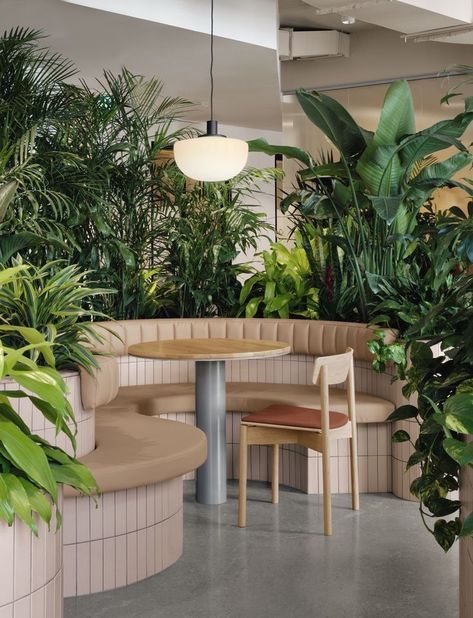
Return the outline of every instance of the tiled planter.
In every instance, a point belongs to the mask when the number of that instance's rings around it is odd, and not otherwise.
[[[69,391],[67,396],[74,412],[77,425],[77,451],[76,456],[81,457],[91,452],[95,447],[95,410],[84,410],[81,399],[79,373],[70,371],[61,372]],[[12,405],[32,431],[51,443],[60,447],[70,454],[73,454],[72,447],[68,438],[62,433],[56,436],[56,429],[28,399],[11,399]],[[0,391],[11,389],[16,383],[10,379],[0,381]],[[75,428],[73,423],[69,423],[69,427],[73,433]]]
[[[0,522],[0,618],[63,618],[62,556],[62,530],[56,531],[56,522],[52,521],[50,531],[43,522],[38,522],[39,537],[34,536],[26,525],[17,519],[11,527]]]
[[[170,566],[182,555],[183,531],[182,510],[183,502],[182,477],[150,485],[119,491],[105,493],[97,498],[97,503],[90,497],[67,497],[64,501],[64,593],[66,597],[88,594],[113,589],[131,584],[156,574]]]

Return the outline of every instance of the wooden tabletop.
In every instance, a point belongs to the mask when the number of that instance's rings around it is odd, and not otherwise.
[[[164,340],[131,345],[127,350],[130,355],[147,358],[153,358],[165,360],[217,360],[280,356],[290,353],[291,348],[288,343],[279,341],[244,339],[211,338],[203,339],[186,339]]]

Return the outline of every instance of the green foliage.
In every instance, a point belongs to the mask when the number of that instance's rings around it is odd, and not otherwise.
[[[263,215],[257,213],[251,204],[244,204],[258,192],[257,183],[274,178],[277,172],[273,170],[246,170],[227,183],[197,183],[189,188],[185,178],[174,166],[168,170],[169,189],[172,193],[172,200],[161,222],[163,238],[163,252],[160,258],[160,274],[170,289],[168,294],[169,304],[165,313],[182,317],[201,317],[231,314],[238,302],[241,288],[238,275],[247,270],[245,265],[233,263],[239,253],[255,249],[258,238],[271,228],[262,221]]]
[[[55,339],[48,341],[44,335],[32,327],[26,331],[20,327],[18,335],[27,339],[27,344],[17,348],[6,346],[2,335],[0,343],[0,380],[11,379],[13,388],[6,388],[0,396],[0,519],[12,526],[15,517],[20,518],[37,535],[36,514],[49,525],[52,515],[52,507],[57,508],[58,485],[65,482],[88,495],[97,490],[97,485],[87,468],[58,448],[52,446],[31,431],[12,406],[11,399],[28,398],[38,410],[55,425],[57,433],[63,432],[69,437],[75,449],[75,439],[66,423],[74,420],[73,412],[66,396],[67,389],[63,379],[54,366],[54,355],[50,353]],[[1,286],[12,284],[25,268],[22,266],[4,270],[0,274]],[[69,472],[66,480],[60,473],[63,467]],[[43,366],[38,364],[33,358],[41,359]]]
[[[419,436],[413,443],[413,451],[407,466],[420,465],[420,476],[411,483],[411,492],[419,499],[421,516],[427,528],[444,550],[448,551],[456,539],[473,535],[473,516],[463,512],[463,524],[459,516],[448,521],[443,518],[458,512],[462,507],[461,502],[450,498],[448,493],[458,490],[462,468],[473,465],[473,444],[464,438],[473,435],[473,277],[464,274],[457,277],[442,302],[436,305],[405,332],[402,342],[395,345],[404,347],[410,358],[408,369],[403,359],[399,368],[399,377],[407,379],[402,391],[407,398],[417,392],[418,405],[404,405],[396,409],[389,417],[390,421],[414,419],[419,423]],[[406,431],[398,430],[393,437],[394,442],[411,441],[410,435]],[[387,353],[376,341],[370,343],[370,349],[375,353],[380,353],[379,364]],[[436,325],[436,336],[421,340],[429,330],[432,323]],[[439,354],[432,353],[440,345],[441,350]],[[429,526],[429,519],[435,520],[433,526]]]
[[[295,189],[282,201],[282,207],[302,235],[315,228],[325,260],[325,272],[313,251],[306,249],[313,273],[314,284],[319,290],[319,317],[367,321],[379,314],[389,322],[395,312],[398,317],[393,325],[405,329],[410,321],[405,319],[417,305],[419,296],[425,304],[414,316],[424,315],[447,293],[452,281],[449,277],[454,266],[470,261],[471,217],[462,222],[451,217],[445,224],[445,237],[439,240],[422,223],[421,208],[430,205],[433,192],[439,188],[460,187],[471,196],[473,192],[470,182],[458,182],[453,177],[472,164],[473,156],[460,140],[473,119],[473,100],[466,99],[464,112],[416,133],[412,99],[408,84],[400,80],[387,89],[376,133],[363,130],[340,104],[326,95],[299,91],[297,97],[306,115],[328,138],[338,153],[339,161],[327,156],[318,163],[300,149],[271,146],[261,139],[250,143],[250,149],[270,153],[280,152],[301,162],[301,168],[297,173]],[[457,250],[443,265],[440,247],[450,233],[446,247],[454,243]],[[454,148],[453,154],[440,163],[431,155],[448,148]],[[445,285],[435,287],[438,275]],[[392,305],[378,306],[388,300]]]
[[[267,230],[253,208],[243,206],[254,190],[251,183],[274,178],[274,173],[250,170],[228,185],[199,185],[188,187],[184,176],[172,164],[160,162],[160,155],[171,148],[176,140],[194,132],[178,122],[191,103],[183,99],[164,96],[162,83],[156,78],[146,79],[125,69],[116,75],[106,70],[95,86],[84,83],[74,87],[65,82],[75,71],[70,62],[40,47],[42,36],[38,31],[15,29],[0,37],[0,213],[0,263],[7,264],[19,252],[29,263],[40,266],[50,261],[62,260],[90,273],[99,291],[114,289],[117,294],[105,293],[88,296],[93,309],[117,319],[131,319],[164,315],[219,315],[232,313],[237,305],[240,287],[237,277],[241,269],[231,265],[238,252],[254,247],[257,237]]]
[[[15,277],[0,287],[0,331],[3,343],[11,348],[23,347],[29,343],[38,344],[38,332],[48,342],[53,344],[51,348],[33,348],[29,354],[34,361],[41,362],[41,355],[52,354],[46,359],[49,364],[54,363],[57,369],[76,369],[81,366],[90,372],[96,365],[93,355],[87,345],[91,341],[98,341],[98,335],[92,327],[90,320],[97,317],[106,318],[90,308],[93,297],[109,291],[90,287],[86,284],[87,273],[81,272],[77,266],[72,265],[63,267],[59,262],[51,262],[42,267],[38,267],[31,264],[23,264],[21,260],[13,260],[20,269]]]
[[[262,251],[264,270],[253,269],[253,274],[244,284],[240,294],[240,308],[239,315],[244,315],[248,318],[259,316],[271,318],[303,318],[316,319],[318,315],[318,290],[313,287],[310,265],[299,234],[295,234],[295,247],[289,249],[281,243],[272,243],[270,251]]]

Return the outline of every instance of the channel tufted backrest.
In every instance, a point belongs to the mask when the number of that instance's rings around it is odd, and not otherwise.
[[[373,338],[376,328],[357,323],[313,320],[223,318],[195,319],[158,319],[122,321],[97,323],[96,327],[105,339],[102,344],[93,344],[96,352],[110,352],[118,356],[126,356],[128,348],[132,344],[155,340],[193,338],[243,338],[287,341],[291,346],[293,354],[304,354],[314,356],[323,356],[342,353],[349,347],[353,348],[355,360],[372,361],[372,356],[367,347],[367,342]],[[388,343],[394,341],[394,333],[387,331],[385,341]],[[114,337],[110,331],[115,332],[119,337]]]

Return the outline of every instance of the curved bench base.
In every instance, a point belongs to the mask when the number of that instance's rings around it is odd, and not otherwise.
[[[97,498],[97,503],[92,499],[84,497],[69,497],[64,500],[64,595],[68,597],[110,590],[134,583],[161,572],[178,560],[182,553],[183,533],[183,521],[182,517],[183,491],[181,477],[137,488],[108,492]]]

